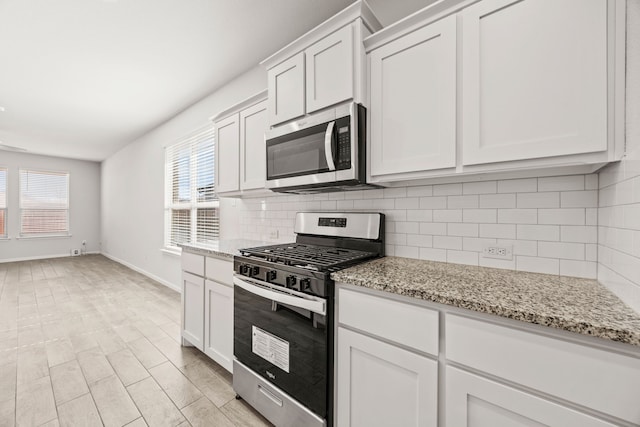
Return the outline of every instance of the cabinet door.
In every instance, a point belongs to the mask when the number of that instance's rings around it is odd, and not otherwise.
[[[494,427],[499,426],[522,427],[543,427],[547,426],[568,427],[610,427],[614,425],[564,406],[461,370],[451,367],[446,368],[446,425],[452,427]]]
[[[437,362],[422,356],[346,329],[338,328],[337,379],[337,425],[341,427],[437,426]]]
[[[218,194],[228,192],[239,191],[239,170],[240,162],[239,131],[239,116],[236,114],[227,118],[215,123],[216,133],[215,146],[216,144],[216,191]]]
[[[203,350],[204,322],[204,279],[189,273],[183,271],[182,276],[183,281],[182,304],[182,337],[198,349]]]
[[[266,175],[266,155],[265,132],[268,128],[267,117],[267,101],[265,100],[240,112],[240,188],[244,190],[265,188]]]
[[[456,167],[456,16],[451,16],[400,38],[370,53],[371,97],[371,175],[375,176]]]
[[[232,372],[233,352],[233,288],[213,281],[207,280],[205,284],[205,304],[204,311],[205,315],[204,348],[204,352],[211,358],[230,372]]]
[[[277,65],[267,71],[269,101],[269,121],[270,125],[274,125],[305,115],[305,109],[304,64],[304,51]]]
[[[462,80],[463,164],[467,165],[603,151],[607,149],[607,1],[597,0],[485,0],[465,9],[462,13]]]
[[[309,113],[340,102],[353,97],[353,83],[354,79],[353,68],[354,55],[353,36],[353,27],[349,25],[319,41],[305,50],[306,70],[306,108]]]

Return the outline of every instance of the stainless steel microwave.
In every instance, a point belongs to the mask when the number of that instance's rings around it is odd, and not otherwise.
[[[266,150],[267,166],[266,187],[277,192],[300,193],[313,193],[371,188],[366,183],[366,159],[365,154],[366,138],[366,110],[361,104],[349,103],[337,107],[273,129],[266,132]]]

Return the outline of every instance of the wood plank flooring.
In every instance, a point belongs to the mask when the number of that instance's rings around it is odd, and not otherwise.
[[[194,426],[247,427],[271,425],[244,402],[236,399],[231,386],[231,375],[200,352],[180,345],[180,295],[146,277],[100,255],[9,263],[0,263],[0,427],[31,426]]]

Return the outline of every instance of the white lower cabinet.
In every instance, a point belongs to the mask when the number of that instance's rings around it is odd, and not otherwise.
[[[204,352],[212,359],[229,371],[232,372],[233,352],[233,287],[206,279],[205,286],[205,303],[204,312],[206,315],[204,326]]]
[[[437,426],[437,362],[412,352],[344,328],[339,328],[338,337],[338,355],[337,376],[338,410],[337,425],[341,427]]]
[[[204,302],[203,298],[204,290],[204,278],[183,271],[182,318],[182,337],[198,349],[203,350],[204,314]]]
[[[233,349],[233,285],[232,280],[233,264],[231,260],[188,253],[183,253],[182,265],[183,269],[182,276],[183,285],[182,302],[182,323],[181,334],[184,345],[191,345],[202,351],[213,360],[232,373]]]
[[[446,367],[446,427],[495,427],[499,426],[520,427],[541,427],[545,426],[580,427],[603,427],[616,425],[593,417],[557,403],[535,396],[508,386],[453,367]]]

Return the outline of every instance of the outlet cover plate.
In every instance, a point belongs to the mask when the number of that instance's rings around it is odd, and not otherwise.
[[[500,245],[494,244],[496,245],[490,245],[483,247],[483,253],[482,251],[483,258],[489,258],[505,260],[513,260],[513,247],[510,245]]]
[[[80,249],[71,249],[71,256],[80,256]]]

